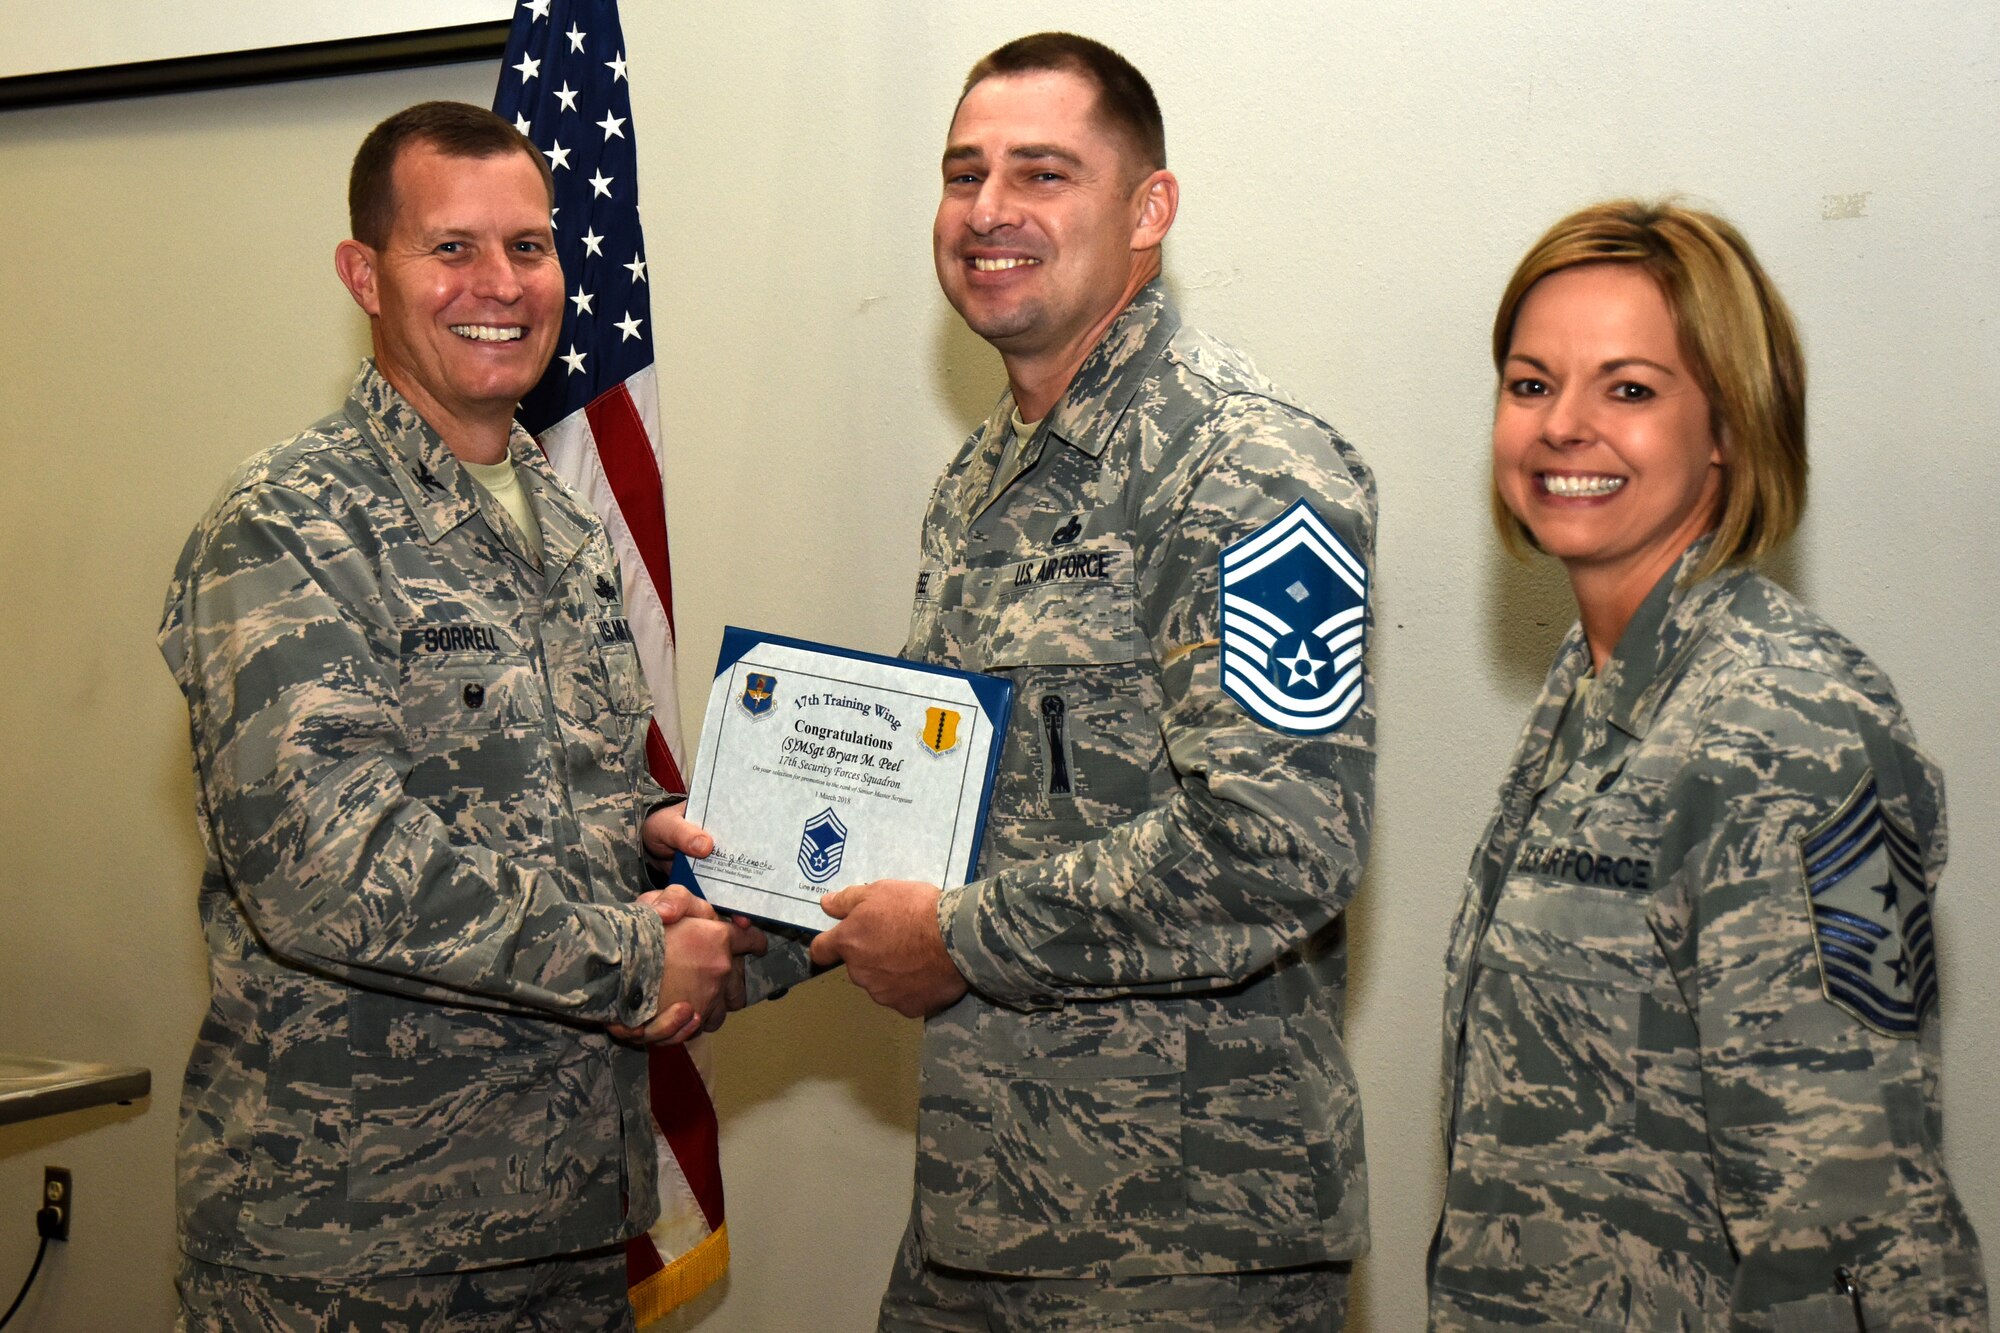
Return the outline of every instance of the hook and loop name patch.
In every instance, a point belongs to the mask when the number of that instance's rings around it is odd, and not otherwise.
[[[1367,568],[1303,498],[1266,526],[1224,549],[1220,558],[1222,683],[1227,694],[1265,726],[1297,734],[1320,734],[1336,730],[1363,700]]]

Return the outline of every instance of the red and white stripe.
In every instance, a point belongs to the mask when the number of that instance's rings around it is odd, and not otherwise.
[[[655,370],[650,365],[538,436],[555,472],[590,505],[604,523],[622,569],[625,609],[655,706],[647,740],[648,766],[669,793],[685,790],[675,676],[675,639]],[[653,1048],[649,1054],[649,1077],[661,1195],[661,1217],[648,1234],[629,1243],[627,1256],[629,1293],[640,1325],[658,1318],[717,1280],[728,1264],[728,1240],[724,1218],[717,1121],[697,1040],[689,1046]]]
[[[587,502],[604,523],[622,569],[625,607],[654,705],[647,757],[655,778],[670,792],[685,791],[681,758],[685,753],[678,714],[675,669],[675,637],[655,368],[650,365],[539,435],[539,443],[558,475]]]

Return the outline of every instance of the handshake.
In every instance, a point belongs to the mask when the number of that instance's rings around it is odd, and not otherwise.
[[[618,1040],[649,1045],[678,1045],[700,1032],[719,1029],[727,1013],[745,1007],[744,957],[764,954],[769,944],[762,931],[740,916],[723,919],[707,901],[676,885],[640,894],[636,902],[657,912],[665,931],[663,971],[658,1006],[652,1018],[640,1028],[609,1024],[610,1034]],[[676,852],[703,858],[713,850],[713,838],[681,817],[679,803],[652,811],[642,825],[642,848],[648,862],[664,868]]]
[[[822,968],[845,963],[849,977],[877,1002],[909,1017],[927,1016],[951,1005],[967,992],[967,983],[945,948],[937,922],[938,888],[913,881],[879,880],[830,893],[821,901],[830,923],[810,944],[811,961]],[[641,894],[636,901],[658,913],[667,934],[660,1002],[654,1016],[641,1028],[610,1025],[609,1032],[620,1040],[648,1044],[677,1044],[720,1027],[728,1012],[745,1007],[745,957],[763,955],[769,945],[764,933],[743,916],[722,917],[709,902],[677,886]],[[714,851],[713,837],[682,817],[678,804],[652,811],[641,829],[647,859],[664,865],[676,851],[700,860]]]
[[[680,1044],[698,1033],[718,1029],[727,1013],[744,1007],[746,994],[743,959],[748,955],[763,955],[768,945],[765,934],[743,917],[721,918],[712,905],[677,885],[639,895],[638,902],[659,914],[666,935],[659,1008],[641,1029],[612,1024],[609,1030],[617,1039],[644,1044]]]

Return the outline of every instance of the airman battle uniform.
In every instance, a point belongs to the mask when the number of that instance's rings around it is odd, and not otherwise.
[[[602,1024],[642,1025],[657,1008],[665,939],[657,915],[629,900],[644,885],[639,823],[659,795],[642,762],[647,697],[620,601],[617,566],[600,525],[564,488],[518,426],[510,450],[543,528],[544,562],[535,567],[520,532],[371,364],[365,364],[342,411],[244,465],[190,537],[169,592],[159,642],[189,705],[200,826],[208,856],[199,904],[211,958],[211,1003],[186,1071],[178,1165],[180,1245],[196,1263],[332,1282],[381,1280],[531,1261],[610,1246],[651,1224],[657,1204],[644,1052],[611,1042]]]
[[[1211,1275],[1216,1301],[1271,1325],[1288,1314],[1254,1302],[1296,1295],[1298,1327],[1339,1318],[1328,1265],[1365,1252],[1367,1211],[1359,1097],[1341,1045],[1346,955],[1341,917],[1365,858],[1373,775],[1373,714],[1360,663],[1376,505],[1372,474],[1334,429],[1283,399],[1239,354],[1185,327],[1156,283],[1124,310],[995,487],[1014,405],[1008,394],[943,475],[928,510],[907,658],[1011,677],[1016,689],[977,880],[942,896],[939,926],[971,994],[926,1023],[914,1217],[883,1312],[889,1328],[907,1296],[951,1270],[986,1287],[981,1300],[1011,1327],[1117,1327],[1141,1319],[1164,1280]],[[1237,1279],[1304,1266],[1308,1280],[1255,1289]]]
[[[1693,547],[1640,607],[1595,686],[1576,696],[1590,653],[1578,629],[1558,654],[1473,867],[1448,954],[1444,1057],[1449,1178],[1431,1269],[1431,1327],[1456,1331],[1540,1326],[1589,1330],[1842,1330],[1985,1329],[1986,1299],[1976,1238],[1946,1176],[1941,1148],[1936,958],[1930,911],[1947,852],[1941,775],[1917,747],[1888,679],[1856,648],[1776,586],[1746,570],[1679,585],[1707,548]]]

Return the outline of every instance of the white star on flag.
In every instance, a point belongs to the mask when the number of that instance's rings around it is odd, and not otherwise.
[[[605,131],[606,138],[615,137],[623,138],[623,126],[626,121],[607,112],[605,119],[595,123]]]
[[[591,178],[589,182],[594,192],[594,197],[610,197],[610,188],[615,178],[607,177],[600,171]]]
[[[592,306],[594,295],[579,289],[570,299],[576,307],[577,314],[594,313]]]
[[[587,35],[573,24],[565,35],[571,44],[571,53],[581,53],[584,49],[584,40]]]
[[[540,60],[525,55],[520,63],[511,67],[521,73],[523,82],[537,77],[539,70]]]
[[[621,50],[612,62],[606,62],[606,67],[612,71],[614,82],[626,80],[626,64]]]
[[[601,256],[601,244],[604,238],[596,234],[593,229],[588,231],[579,239],[586,248],[587,254],[591,256]]]
[[[547,19],[551,0],[523,0],[522,9],[530,13],[534,19]]]
[[[549,161],[552,172],[557,169],[566,169],[569,165],[568,159],[570,150],[563,147],[559,141],[555,141],[549,150],[544,151]]]
[[[572,112],[577,109],[575,104],[578,94],[565,82],[562,88],[555,93],[556,98],[560,101],[563,109]]]
[[[614,322],[614,326],[623,332],[623,341],[640,337],[640,327],[641,321],[632,317],[628,310],[623,320]]]
[[[634,284],[646,282],[646,264],[643,259],[635,255],[634,260],[623,266],[633,274]]]
[[[569,352],[559,358],[569,366],[569,374],[578,374],[583,372],[585,357],[585,353],[581,352],[572,344]]]

